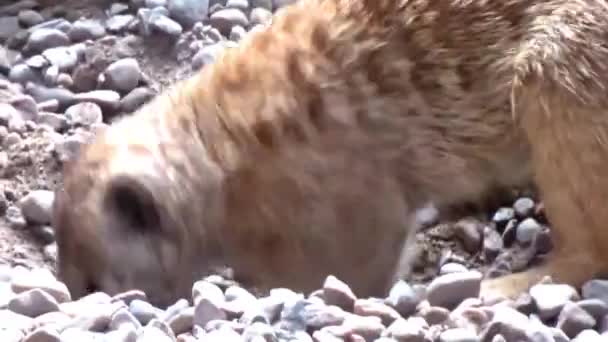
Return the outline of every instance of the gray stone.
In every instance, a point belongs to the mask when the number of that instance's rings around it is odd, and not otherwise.
[[[24,337],[23,342],[62,342],[61,337],[59,331],[51,326],[43,326],[38,328],[30,333]]]
[[[72,26],[68,33],[69,38],[74,42],[81,42],[87,40],[95,40],[102,37],[106,34],[106,29],[99,21],[91,19],[80,19],[75,21]]]
[[[134,89],[140,81],[141,77],[141,70],[139,64],[135,58],[123,58],[109,65],[104,72],[105,80],[104,84],[110,88],[110,89],[121,92],[128,92]]]
[[[323,286],[323,297],[327,305],[335,305],[349,312],[353,312],[354,304],[357,298],[353,292],[348,285],[333,275],[326,276]]]
[[[475,298],[479,296],[482,274],[477,271],[469,271],[442,275],[436,278],[427,286],[427,298],[430,304],[434,306],[439,306],[447,308],[454,307],[467,298]]]
[[[39,71],[34,69],[30,67],[24,63],[20,63],[15,65],[10,69],[8,78],[11,81],[16,83],[25,84],[28,82],[42,82],[42,75]]]
[[[39,224],[47,224],[51,222],[52,208],[54,197],[54,192],[47,190],[33,190],[19,201],[19,206],[24,216],[28,222]]]
[[[102,122],[102,111],[100,107],[96,104],[92,102],[82,102],[71,106],[66,109],[65,114],[66,116],[72,124],[77,125],[88,127],[94,124]]]
[[[522,218],[528,217],[532,215],[534,212],[535,207],[535,203],[531,198],[525,197],[521,197],[516,200],[513,205],[514,210],[517,215],[518,216]]]
[[[245,13],[240,10],[232,8],[228,8],[226,9],[222,9],[212,14],[209,19],[209,24],[213,27],[219,30],[223,35],[228,36],[233,26],[249,27],[249,21]]]
[[[3,42],[10,38],[14,37],[21,29],[19,25],[19,21],[17,17],[13,16],[0,16],[0,42]]]
[[[179,23],[168,17],[163,15],[152,15],[149,20],[150,27],[159,32],[164,33],[171,37],[176,38],[180,36],[183,31],[182,27]]]
[[[57,301],[52,296],[40,289],[33,289],[21,293],[14,297],[8,304],[8,309],[14,312],[33,318],[49,312],[58,311],[59,307]]]
[[[596,320],[588,313],[577,304],[572,302],[567,302],[560,313],[558,318],[557,325],[568,337],[573,338],[579,334],[582,331],[586,329],[591,329],[596,325]]]
[[[272,14],[269,10],[264,8],[256,7],[251,11],[249,19],[251,25],[268,25],[270,22],[272,18]]]
[[[207,18],[209,9],[209,0],[169,0],[167,6],[171,18],[175,20],[183,26],[190,29],[196,22],[200,22]]]
[[[540,224],[536,220],[532,218],[525,218],[517,227],[516,234],[516,238],[518,242],[525,244],[532,242],[535,237],[541,232],[542,228]]]
[[[569,285],[563,284],[538,284],[531,287],[529,292],[536,304],[540,318],[544,320],[553,318],[557,316],[567,302],[578,300],[579,296],[575,288]]]
[[[40,23],[44,22],[44,18],[43,17],[39,12],[29,9],[25,9],[25,10],[20,11],[18,15],[18,19],[20,24],[25,27],[29,27],[40,24]]]
[[[129,310],[138,320],[142,324],[148,324],[152,319],[157,319],[162,311],[156,308],[149,303],[145,301],[138,299],[134,299],[129,305]]]
[[[64,72],[72,70],[77,64],[79,59],[78,52],[75,48],[71,47],[58,47],[45,50],[42,54],[51,64],[57,66],[60,72]]]
[[[118,15],[114,15],[106,20],[106,27],[108,31],[114,33],[118,33],[126,31],[131,23],[135,20],[134,16],[130,14],[122,14]]]
[[[478,252],[481,246],[482,239],[483,227],[479,221],[475,219],[461,219],[454,225],[453,230],[455,235],[462,243],[465,249],[470,253],[474,253]]]
[[[65,116],[54,113],[43,112],[39,114],[38,123],[46,125],[59,132],[67,129],[68,122]]]
[[[608,280],[602,279],[593,279],[583,284],[582,289],[582,297],[586,299],[593,299],[591,298],[599,299],[603,301],[608,305]]]
[[[47,49],[62,46],[66,46],[70,44],[70,40],[68,36],[63,32],[57,29],[45,28],[41,28],[33,31],[30,35],[24,49],[32,53],[40,53]]]

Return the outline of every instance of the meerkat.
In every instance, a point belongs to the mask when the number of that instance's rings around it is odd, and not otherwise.
[[[533,183],[538,186],[553,231],[555,247],[546,263],[523,272],[483,281],[480,295],[513,297],[546,276],[576,286],[608,269],[608,212],[601,211],[608,194],[608,112],[606,93],[608,69],[608,7],[606,1],[548,0],[543,1],[325,0],[301,0],[280,10],[267,28],[251,34],[236,47],[223,52],[214,63],[179,82],[134,113],[115,122],[65,166],[63,187],[57,191],[53,221],[58,245],[58,273],[75,297],[97,290],[115,293],[133,288],[145,290],[153,302],[165,305],[190,292],[192,282],[206,274],[212,265],[225,262],[245,284],[263,288],[287,286],[299,291],[313,291],[331,273],[347,282],[358,296],[384,296],[397,277],[405,276],[403,257],[416,227],[412,215],[429,201],[441,207],[482,198],[490,189]]]

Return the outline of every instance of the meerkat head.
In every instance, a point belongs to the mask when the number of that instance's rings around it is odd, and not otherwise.
[[[206,264],[214,253],[211,246],[207,248],[213,229],[205,230],[217,224],[221,214],[221,173],[206,157],[202,145],[182,131],[173,130],[168,126],[158,127],[159,122],[141,116],[129,117],[114,124],[98,135],[90,144],[83,147],[78,157],[66,164],[62,188],[58,189],[53,211],[53,224],[56,234],[58,252],[57,271],[59,279],[66,283],[73,297],[77,298],[95,291],[101,291],[113,294],[133,289],[144,290],[151,302],[162,306],[169,305],[180,297],[187,298],[194,280],[204,275]]]

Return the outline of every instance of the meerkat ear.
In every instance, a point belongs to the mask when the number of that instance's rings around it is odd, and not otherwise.
[[[144,233],[159,231],[161,220],[160,210],[152,189],[148,184],[143,177],[137,177],[129,175],[117,175],[108,184],[103,203],[107,214],[112,216],[113,220],[121,226],[127,226],[135,231]]]

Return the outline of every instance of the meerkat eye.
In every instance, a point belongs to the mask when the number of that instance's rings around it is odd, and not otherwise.
[[[127,176],[118,176],[110,182],[105,198],[104,204],[109,214],[113,216],[116,221],[126,225],[136,231],[143,232],[156,231],[160,225],[160,214],[153,195],[150,189],[141,181],[133,177]]]

